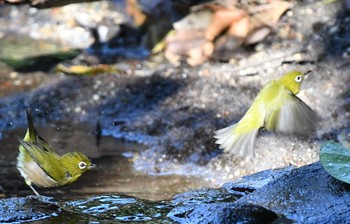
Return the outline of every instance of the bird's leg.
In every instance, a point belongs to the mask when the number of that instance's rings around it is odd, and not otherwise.
[[[31,184],[27,184],[31,189],[37,196],[40,196],[40,194],[35,190]]]

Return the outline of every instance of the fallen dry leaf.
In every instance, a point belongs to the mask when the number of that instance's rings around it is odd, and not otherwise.
[[[212,21],[209,26],[206,33],[205,38],[212,41],[213,40],[221,33],[226,29],[229,27],[232,27],[232,31],[231,29],[232,34],[236,34],[240,36],[246,36],[244,34],[242,35],[241,34],[239,29],[242,28],[242,25],[246,25],[250,26],[245,22],[248,21],[248,16],[245,11],[242,10],[237,8],[230,8],[220,7],[216,6],[213,15]],[[243,27],[243,32],[244,33],[246,33],[246,27]],[[242,20],[245,21],[244,24],[240,24]],[[234,27],[238,25],[240,28],[236,28]]]
[[[227,33],[227,34],[235,37],[244,39],[249,33],[250,29],[250,24],[249,17],[247,16],[241,17],[243,18],[238,19],[231,24]]]
[[[204,40],[201,44],[201,45],[195,48],[190,49],[188,53],[188,57],[187,62],[189,65],[194,66],[198,65],[208,60],[212,54],[214,50],[214,44],[211,42],[207,40]]]
[[[178,65],[182,57],[187,57],[187,62],[194,66],[203,62],[206,61],[212,52],[210,52],[211,47],[207,45],[211,41],[209,41],[204,38],[205,30],[181,30],[173,33],[167,37],[165,41],[166,47],[164,54],[168,61],[174,65]]]
[[[134,23],[138,26],[140,26],[144,24],[147,18],[146,14],[142,11],[139,4],[137,0],[126,0],[125,2],[126,6],[126,10],[127,14],[129,14],[133,19]]]
[[[117,72],[120,70],[118,68],[113,65],[109,65],[101,64],[94,66],[74,65],[69,67],[62,64],[58,64],[56,67],[56,71],[64,73],[68,75],[95,75],[105,73],[112,73]]]
[[[252,10],[252,15],[250,19],[252,26],[252,30],[256,29],[265,25],[266,26],[274,27],[277,22],[278,22],[280,18],[292,5],[292,4],[287,2],[278,0],[273,0],[275,1],[272,1],[268,4],[257,6]]]
[[[221,50],[232,52],[239,46],[253,44],[262,41],[266,36],[270,34],[271,30],[276,29],[276,24],[285,11],[292,6],[290,3],[279,0],[270,0],[267,4],[250,6],[244,9],[235,7],[226,7],[210,3],[204,4],[196,10],[211,10],[211,17],[205,16],[211,20],[207,26],[198,28],[194,27],[188,27],[192,24],[187,22],[185,26],[175,26],[175,31],[173,35],[168,36],[165,40],[165,56],[172,64],[177,65],[182,58],[186,59],[187,63],[193,66],[197,65],[206,61],[211,57],[215,50],[215,55],[220,55]],[[203,15],[193,11],[191,20],[193,23],[200,24],[195,22],[196,15]],[[221,59],[226,60],[226,56]],[[202,18],[196,20],[202,21]],[[225,45],[228,50],[225,50]]]

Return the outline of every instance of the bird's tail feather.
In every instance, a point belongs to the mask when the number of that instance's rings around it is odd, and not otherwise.
[[[254,149],[254,144],[256,135],[259,129],[255,129],[247,133],[243,134],[236,134],[235,132],[235,128],[237,124],[235,124],[216,131],[214,137],[218,140],[215,142],[221,146],[218,146],[226,152],[242,156],[242,157],[249,156],[254,157],[255,152]]]
[[[37,133],[37,132],[34,126],[32,118],[30,109],[27,109],[26,112],[28,125],[28,129],[26,134],[24,140],[29,141],[34,141],[36,139]]]

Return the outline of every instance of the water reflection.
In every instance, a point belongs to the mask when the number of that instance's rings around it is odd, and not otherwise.
[[[139,201],[133,197],[116,195],[111,195],[109,196],[98,196],[92,197],[86,200],[71,201],[66,203],[63,208],[65,210],[73,211],[77,213],[84,213],[88,215],[93,217],[97,217],[101,219],[105,218],[110,220],[111,219],[121,221],[155,221],[159,218],[164,221],[165,216],[173,207],[167,203],[146,201],[141,200]]]

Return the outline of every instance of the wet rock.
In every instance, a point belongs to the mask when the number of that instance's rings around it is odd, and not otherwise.
[[[290,172],[293,168],[289,167],[281,169],[275,170],[269,170],[238,179],[236,181],[224,184],[221,188],[215,189],[203,189],[190,191],[176,196],[172,202],[175,207],[168,215],[168,217],[177,222],[182,223],[264,223],[270,223],[279,217],[273,212],[261,206],[257,205],[242,203],[236,203],[235,201],[256,190],[261,188],[276,179]]]
[[[271,182],[289,173],[293,170],[293,167],[289,166],[284,168],[267,170],[263,171],[250,175],[242,177],[232,182],[225,183],[222,187],[224,189],[231,193],[231,194],[246,195],[256,190],[261,188]]]
[[[241,195],[229,193],[223,187],[218,189],[205,189],[190,191],[176,196],[172,202],[175,207],[167,216],[174,221],[181,223],[238,223],[236,222],[247,223],[252,222],[257,223],[261,222],[262,223],[271,222],[278,217],[277,215],[270,211],[262,207],[253,205],[237,205],[233,202],[242,196]]]
[[[239,199],[236,203],[243,203],[259,205],[264,207],[279,214],[283,214],[287,218],[299,223],[348,223],[350,219],[348,215],[350,211],[348,204],[350,197],[350,188],[348,184],[339,181],[332,177],[323,169],[319,162],[296,169],[248,195]]]
[[[53,198],[43,197],[27,196],[29,197],[15,198],[17,197],[0,200],[0,223],[9,222],[23,222],[36,220],[45,219],[52,216],[57,216],[59,211],[59,207],[57,203],[53,201]]]
[[[0,222],[20,222],[44,219],[55,223],[69,220],[73,222],[82,221],[90,222],[97,221],[140,221],[152,223],[176,222],[181,223],[266,223],[276,222],[291,223],[348,223],[350,219],[347,215],[350,211],[348,204],[350,197],[350,188],[348,184],[339,181],[330,176],[318,162],[299,168],[293,169],[289,167],[278,170],[270,170],[242,178],[234,182],[225,184],[223,187],[215,189],[203,189],[191,191],[178,195],[170,202],[152,202],[129,196],[114,195],[96,196],[88,199],[63,202],[59,202],[47,197],[41,197],[11,198],[0,200]]]
[[[287,168],[275,171],[271,170],[248,176],[237,181],[225,184],[222,188],[216,189],[203,189],[200,191],[190,191],[175,197],[173,202],[177,205],[168,215],[171,219],[180,223],[231,223],[235,222],[248,223],[266,223],[274,221],[292,223],[292,222],[303,223],[348,223],[350,219],[348,215],[349,211],[348,203],[350,199],[350,188],[348,184],[339,181],[330,176],[322,167],[319,162],[296,169]]]
[[[169,211],[172,207],[171,205],[166,203],[160,202],[152,202],[145,200],[143,200],[128,196],[114,195],[108,196],[98,196],[90,198],[86,200],[79,200],[68,202],[64,205],[63,209],[71,211],[80,214],[85,214],[86,216],[90,216],[90,221],[100,221],[104,220],[144,222],[156,223],[158,222],[168,220],[165,216]]]
[[[215,224],[224,223],[271,223],[279,217],[275,213],[264,208],[260,206],[254,205],[238,205],[234,203],[216,203],[214,204],[202,204],[194,206],[189,206],[179,207],[170,212],[168,216],[174,221],[181,223],[211,223]]]
[[[184,205],[191,205],[201,203],[206,203],[225,202],[231,202],[236,201],[239,197],[240,199],[240,195],[231,194],[229,193],[224,189],[218,188],[220,189],[211,189],[207,188],[209,189],[202,189],[190,191],[180,194],[174,197],[174,199],[172,202],[175,206]]]
[[[84,200],[79,200],[64,202],[56,201],[52,198],[40,196],[32,196],[17,198],[16,197],[0,200],[0,222],[2,223],[6,222],[17,223],[32,221],[45,220],[45,222],[56,223],[84,223],[106,221],[112,222],[125,221],[141,221],[144,223],[164,223],[164,221],[170,220],[164,216],[171,210],[172,206],[166,203],[160,202],[152,202],[127,196],[102,196],[94,197]]]

